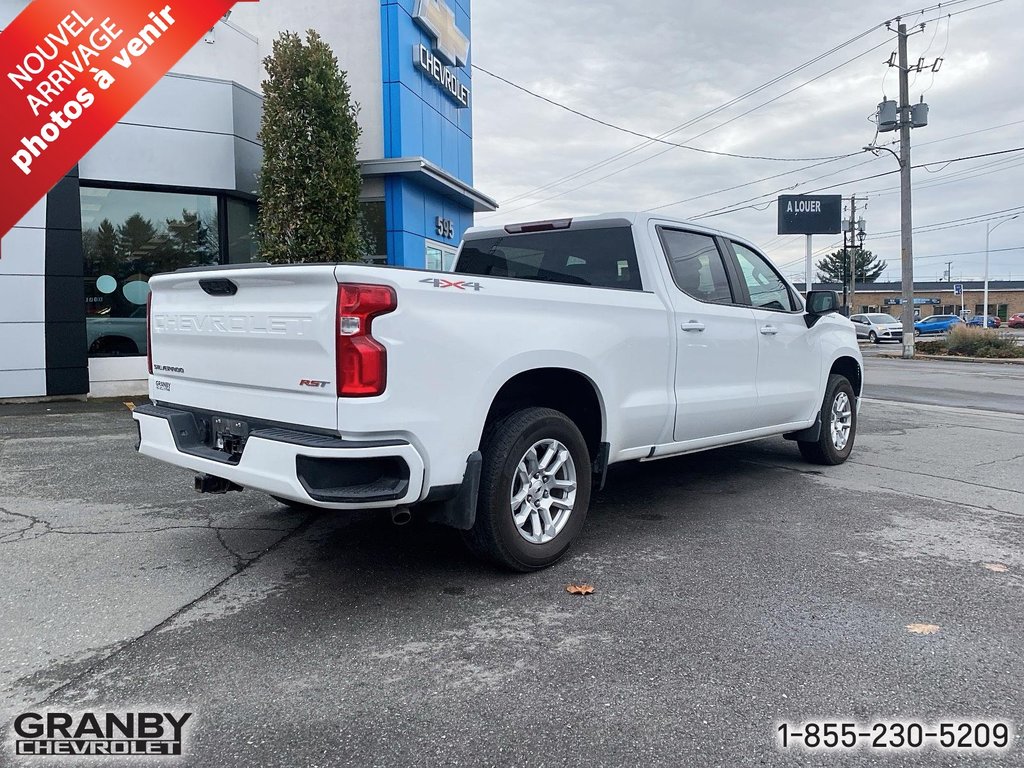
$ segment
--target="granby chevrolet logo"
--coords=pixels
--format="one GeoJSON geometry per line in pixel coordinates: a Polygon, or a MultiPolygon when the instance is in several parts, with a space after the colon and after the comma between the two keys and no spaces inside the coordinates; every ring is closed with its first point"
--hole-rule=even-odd
{"type": "Polygon", "coordinates": [[[14,722],[14,753],[20,756],[57,757],[88,756],[140,757],[181,756],[183,729],[193,713],[176,714],[164,712],[81,713],[51,712],[44,713],[28,712],[18,716],[14,722]]]}
{"type": "Polygon", "coordinates": [[[455,13],[440,0],[417,0],[414,16],[415,21],[434,39],[433,52],[421,44],[415,45],[413,51],[414,63],[429,77],[461,108],[469,107],[471,93],[469,88],[460,81],[454,70],[445,65],[460,67],[468,63],[470,40],[456,25],[455,13]]]}

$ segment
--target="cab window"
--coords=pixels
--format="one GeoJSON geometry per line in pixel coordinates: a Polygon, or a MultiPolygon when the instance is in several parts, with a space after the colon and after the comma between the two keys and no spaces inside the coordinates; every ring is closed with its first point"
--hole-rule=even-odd
{"type": "Polygon", "coordinates": [[[690,296],[704,302],[729,304],[734,302],[723,259],[713,236],[673,229],[659,228],[664,249],[668,258],[674,281],[679,289],[690,296]]]}
{"type": "Polygon", "coordinates": [[[765,258],[739,243],[731,242],[736,255],[743,279],[747,286],[750,297],[750,305],[756,308],[784,311],[793,311],[798,308],[791,291],[787,285],[765,258]]]}

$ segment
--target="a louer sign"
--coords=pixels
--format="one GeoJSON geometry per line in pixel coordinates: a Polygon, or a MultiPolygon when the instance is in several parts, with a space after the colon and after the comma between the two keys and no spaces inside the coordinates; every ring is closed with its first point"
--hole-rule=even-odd
{"type": "Polygon", "coordinates": [[[836,234],[842,231],[842,197],[838,195],[785,195],[778,198],[778,235],[791,235],[836,234]]]}

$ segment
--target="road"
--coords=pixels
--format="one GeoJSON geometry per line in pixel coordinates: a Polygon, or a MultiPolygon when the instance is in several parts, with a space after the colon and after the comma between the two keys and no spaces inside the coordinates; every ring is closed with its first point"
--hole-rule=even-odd
{"type": "Polygon", "coordinates": [[[1024,408],[1024,364],[988,363],[974,363],[917,359],[908,361],[887,356],[899,350],[898,345],[861,345],[866,359],[866,397],[891,401],[959,407],[1009,413],[1021,413],[1024,408]]]}
{"type": "MultiPolygon", "coordinates": [[[[416,523],[399,529],[375,514],[297,514],[256,493],[204,498],[191,492],[189,474],[133,454],[134,428],[121,404],[0,406],[0,729],[26,709],[109,710],[158,707],[195,713],[186,733],[187,766],[675,766],[822,765],[822,755],[776,747],[775,730],[782,721],[1003,719],[1024,730],[1024,448],[1024,415],[995,412],[961,399],[974,388],[935,398],[957,407],[896,402],[909,391],[944,389],[923,384],[919,364],[868,360],[869,391],[854,457],[842,467],[804,465],[793,445],[778,439],[684,458],[614,467],[572,555],[550,570],[525,576],[499,573],[470,559],[450,531],[416,523]],[[564,586],[579,581],[595,585],[591,597],[569,596],[564,586]],[[910,624],[934,628],[933,635],[910,632],[910,624]]],[[[843,764],[946,765],[955,757],[864,749],[839,757],[843,764]]],[[[1002,405],[1006,396],[999,376],[970,379],[1002,405]]],[[[1024,765],[1024,746],[1019,735],[999,765],[1024,765]]],[[[956,754],[955,765],[991,765],[995,755],[956,754]]],[[[14,761],[9,745],[0,749],[0,765],[43,765],[14,761]]]]}

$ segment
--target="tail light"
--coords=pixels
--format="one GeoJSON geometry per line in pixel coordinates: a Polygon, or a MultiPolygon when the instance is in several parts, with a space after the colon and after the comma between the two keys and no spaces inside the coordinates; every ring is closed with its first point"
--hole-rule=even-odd
{"type": "Polygon", "coordinates": [[[153,374],[152,339],[151,304],[152,306],[152,293],[147,293],[146,306],[146,323],[147,345],[147,361],[149,374],[153,374]]]}
{"type": "Polygon", "coordinates": [[[372,335],[372,322],[375,317],[395,311],[397,307],[397,295],[391,287],[379,285],[340,284],[338,290],[338,319],[336,349],[337,383],[337,397],[370,397],[382,394],[386,388],[387,370],[387,350],[372,335]]]}

